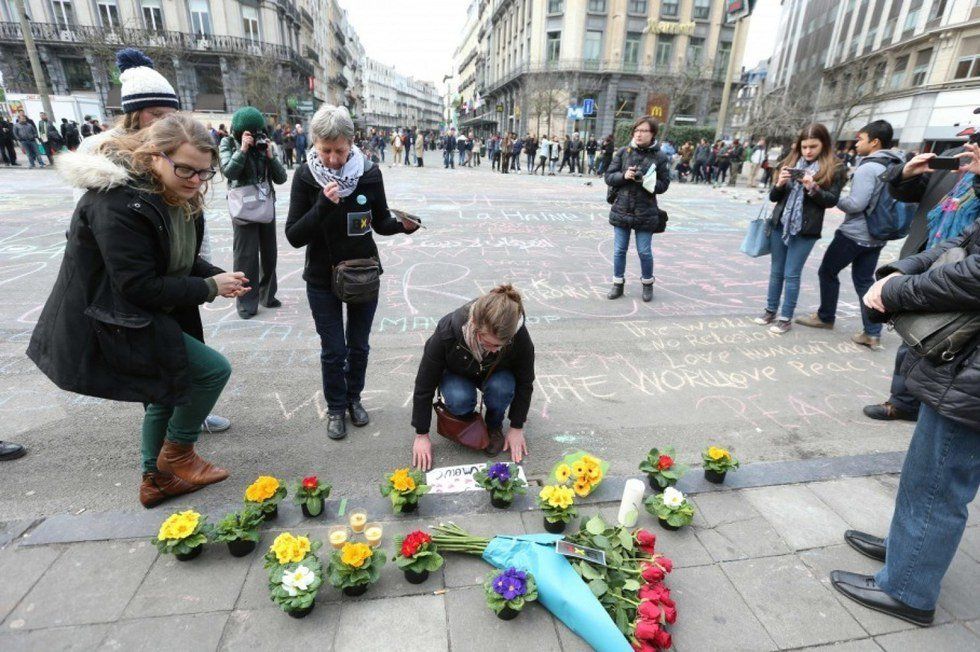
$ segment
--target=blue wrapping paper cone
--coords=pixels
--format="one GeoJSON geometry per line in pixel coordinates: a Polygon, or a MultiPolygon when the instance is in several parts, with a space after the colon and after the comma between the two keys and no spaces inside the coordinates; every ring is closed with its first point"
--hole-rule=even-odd
{"type": "Polygon", "coordinates": [[[565,557],[555,552],[554,543],[564,536],[549,534],[536,534],[520,536],[499,536],[492,539],[482,555],[485,561],[500,569],[511,567],[532,573],[537,584],[539,602],[598,652],[632,652],[632,647],[586,584],[582,580],[565,557]]]}

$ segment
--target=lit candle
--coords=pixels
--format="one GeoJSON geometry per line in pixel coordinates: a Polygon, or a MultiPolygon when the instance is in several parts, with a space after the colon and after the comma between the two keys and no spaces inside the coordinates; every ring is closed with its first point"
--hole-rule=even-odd
{"type": "Polygon", "coordinates": [[[329,532],[328,539],[332,547],[339,550],[349,540],[349,534],[347,526],[343,525],[332,526],[329,532]]]}
{"type": "Polygon", "coordinates": [[[361,533],[363,530],[367,521],[367,515],[365,511],[361,510],[358,510],[351,513],[349,519],[349,523],[352,530],[356,533],[361,533]]]}
{"type": "Polygon", "coordinates": [[[619,524],[624,527],[632,527],[636,524],[642,505],[643,497],[645,489],[643,482],[639,479],[631,478],[626,481],[622,498],[618,513],[617,519],[619,524]]]}
{"type": "Polygon", "coordinates": [[[365,526],[364,535],[367,542],[371,547],[377,547],[381,542],[383,533],[383,529],[381,525],[377,523],[372,523],[365,526]]]}

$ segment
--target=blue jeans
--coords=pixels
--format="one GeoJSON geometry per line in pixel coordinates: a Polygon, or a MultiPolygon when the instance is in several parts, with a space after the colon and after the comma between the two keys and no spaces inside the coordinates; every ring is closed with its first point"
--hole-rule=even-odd
{"type": "Polygon", "coordinates": [[[773,229],[770,239],[771,251],[771,264],[767,302],[767,310],[776,313],[785,282],[785,292],[780,317],[785,320],[792,320],[799,295],[802,270],[809,255],[818,238],[791,236],[788,245],[783,242],[781,230],[773,229]]]}
{"type": "Polygon", "coordinates": [[[42,168],[45,165],[42,157],[38,150],[38,144],[34,141],[19,141],[28,156],[30,167],[35,167],[38,163],[42,168]]]}
{"type": "Polygon", "coordinates": [[[321,341],[321,361],[323,392],[330,414],[342,414],[350,402],[358,401],[364,387],[369,353],[369,336],[378,302],[347,304],[347,323],[345,328],[343,317],[343,304],[330,289],[307,284],[307,296],[317,331],[321,341]]]}
{"type": "MultiPolygon", "coordinates": [[[[512,372],[505,370],[492,373],[482,390],[486,412],[485,420],[488,428],[501,428],[505,413],[514,398],[516,382],[512,372]]],[[[476,386],[472,381],[460,375],[447,371],[443,375],[439,388],[447,408],[454,415],[462,417],[475,413],[477,403],[476,386]]]]}
{"type": "Polygon", "coordinates": [[[930,610],[935,608],[940,590],[940,584],[956,552],[966,525],[969,505],[976,496],[980,485],[980,431],[964,426],[941,415],[932,408],[924,404],[920,408],[918,422],[903,465],[895,508],[886,544],[887,554],[885,566],[875,576],[878,585],[892,597],[915,609],[930,610]]]}
{"type": "Polygon", "coordinates": [[[444,150],[444,168],[451,168],[449,167],[455,168],[455,160],[453,156],[453,152],[448,150],[444,150]]]}
{"type": "MultiPolygon", "coordinates": [[[[613,259],[615,283],[624,283],[626,264],[626,255],[629,245],[631,229],[622,227],[614,227],[614,254],[613,259]]],[[[652,249],[652,232],[636,231],[635,238],[637,251],[640,261],[642,283],[653,283],[653,275],[654,261],[652,249]]]]}
{"type": "Polygon", "coordinates": [[[874,275],[882,248],[863,246],[838,231],[825,253],[819,269],[821,303],[817,313],[822,322],[833,323],[835,320],[840,288],[839,273],[850,264],[853,284],[858,297],[858,302],[861,309],[864,332],[872,337],[880,337],[883,325],[871,322],[868,317],[868,312],[862,300],[865,294],[874,282],[874,275]]]}
{"type": "Polygon", "coordinates": [[[906,356],[909,355],[910,351],[907,345],[903,343],[899,347],[896,354],[895,365],[891,382],[889,402],[898,409],[908,412],[918,412],[920,405],[919,399],[910,393],[906,386],[905,377],[901,372],[906,356]]]}

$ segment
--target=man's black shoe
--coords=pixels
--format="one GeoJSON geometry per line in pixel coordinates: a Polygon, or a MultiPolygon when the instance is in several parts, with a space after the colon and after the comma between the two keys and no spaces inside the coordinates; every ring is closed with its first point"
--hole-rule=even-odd
{"type": "Polygon", "coordinates": [[[280,300],[273,298],[273,299],[269,301],[266,305],[270,308],[278,308],[282,307],[282,304],[280,300]]]}
{"type": "Polygon", "coordinates": [[[17,459],[26,455],[27,449],[21,445],[8,442],[0,441],[0,461],[8,461],[17,459]]]}
{"type": "Polygon", "coordinates": [[[342,413],[340,414],[328,414],[327,434],[329,438],[336,440],[340,440],[345,438],[347,434],[346,425],[346,415],[342,413]]]}
{"type": "Polygon", "coordinates": [[[882,404],[870,405],[863,407],[863,412],[867,417],[878,420],[902,420],[916,422],[918,417],[917,413],[905,411],[898,408],[889,402],[886,402],[882,404]]]}
{"type": "Polygon", "coordinates": [[[872,535],[855,530],[847,530],[844,535],[844,539],[852,548],[868,557],[879,561],[884,562],[886,558],[886,551],[884,539],[872,535]]]}
{"type": "Polygon", "coordinates": [[[357,427],[367,426],[370,420],[369,415],[362,405],[360,401],[353,401],[348,404],[348,412],[351,418],[352,424],[357,427]]]}
{"type": "Polygon", "coordinates": [[[847,597],[869,608],[923,627],[933,623],[935,610],[921,610],[912,608],[893,598],[877,585],[873,576],[864,575],[836,570],[830,573],[831,582],[835,589],[847,597]]]}
{"type": "Polygon", "coordinates": [[[623,296],[624,292],[624,283],[614,282],[610,291],[606,297],[611,300],[619,298],[623,296]]]}
{"type": "Polygon", "coordinates": [[[648,302],[652,301],[653,297],[653,283],[649,284],[643,284],[642,291],[642,299],[644,302],[648,302]]]}

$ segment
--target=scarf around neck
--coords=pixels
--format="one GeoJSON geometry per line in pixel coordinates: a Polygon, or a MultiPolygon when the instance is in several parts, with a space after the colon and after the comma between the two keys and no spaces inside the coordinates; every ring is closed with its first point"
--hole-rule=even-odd
{"type": "MultiPolygon", "coordinates": [[[[791,189],[784,210],[782,240],[788,244],[790,238],[797,235],[802,228],[803,220],[802,208],[806,189],[800,181],[790,181],[791,189]]],[[[815,160],[809,164],[801,157],[793,168],[803,170],[813,178],[820,170],[819,161],[815,160]]]]}
{"type": "Polygon", "coordinates": [[[329,183],[334,182],[339,185],[339,195],[342,199],[353,193],[364,171],[365,163],[365,158],[362,152],[356,145],[352,145],[347,161],[339,171],[332,170],[323,164],[316,148],[307,149],[306,160],[309,170],[320,187],[324,187],[329,183]]]}
{"type": "Polygon", "coordinates": [[[931,248],[947,239],[956,237],[980,215],[980,201],[977,197],[974,188],[974,173],[965,173],[950,192],[934,207],[928,213],[929,240],[927,242],[927,248],[931,248]]]}

